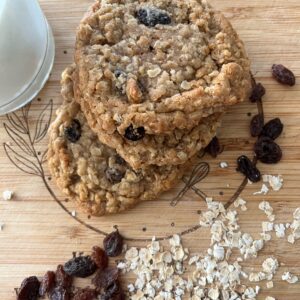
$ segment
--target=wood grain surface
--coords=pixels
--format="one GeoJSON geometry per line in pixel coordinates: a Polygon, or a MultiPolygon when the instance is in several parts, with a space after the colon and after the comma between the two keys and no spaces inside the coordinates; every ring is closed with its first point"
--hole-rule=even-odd
{"type": "MultiPolygon", "coordinates": [[[[278,140],[284,151],[284,157],[280,164],[274,166],[258,165],[263,174],[281,174],[284,179],[284,187],[279,193],[271,192],[265,196],[254,196],[253,192],[260,190],[261,184],[248,185],[241,196],[248,201],[248,211],[240,214],[240,222],[243,229],[257,238],[261,229],[261,222],[266,218],[258,208],[259,201],[266,200],[271,202],[277,217],[276,222],[292,221],[292,212],[300,205],[299,197],[300,185],[300,82],[292,88],[279,85],[269,76],[272,63],[283,63],[292,69],[296,75],[300,76],[300,0],[211,0],[212,4],[221,9],[231,21],[245,43],[252,62],[254,76],[265,85],[267,92],[264,102],[265,115],[267,119],[279,116],[285,125],[284,133],[278,140]]],[[[103,236],[78,222],[62,209],[50,194],[46,184],[70,211],[74,210],[71,200],[67,202],[49,177],[45,164],[45,182],[40,177],[24,174],[11,163],[5,153],[2,144],[11,140],[4,129],[3,122],[7,122],[6,117],[0,117],[0,192],[8,189],[15,191],[15,198],[10,201],[0,200],[0,222],[5,224],[0,234],[0,299],[7,300],[15,299],[14,288],[18,286],[24,277],[31,275],[41,276],[47,269],[53,269],[71,256],[72,251],[90,251],[92,245],[102,244],[103,236]]],[[[177,207],[170,207],[170,201],[183,188],[182,183],[156,201],[144,203],[132,210],[123,214],[109,217],[93,218],[78,213],[76,217],[98,230],[110,232],[116,224],[125,236],[132,239],[141,239],[164,236],[186,230],[199,223],[199,210],[205,209],[205,205],[199,196],[190,189],[177,207]]],[[[225,147],[223,154],[216,159],[205,156],[202,160],[209,163],[211,170],[206,179],[195,186],[211,197],[226,202],[232,195],[244,178],[235,171],[237,157],[242,154],[251,154],[254,141],[249,134],[249,123],[252,115],[256,114],[257,110],[256,106],[248,102],[231,109],[226,116],[219,135],[225,147]],[[220,161],[227,161],[230,167],[222,170],[219,166],[220,161]]],[[[53,98],[54,110],[61,104],[59,80],[61,73],[72,61],[75,30],[83,14],[92,1],[88,0],[40,0],[41,5],[53,29],[56,43],[56,56],[54,68],[49,81],[36,100],[32,103],[29,119],[30,126],[34,126],[41,111],[53,98]]],[[[269,291],[265,287],[265,282],[261,283],[263,290],[258,299],[263,299],[267,296],[272,296],[279,300],[300,300],[300,283],[292,285],[283,282],[280,278],[283,272],[288,270],[300,276],[300,240],[293,246],[285,240],[272,237],[257,259],[249,260],[245,265],[248,270],[257,269],[265,257],[275,256],[282,264],[274,280],[275,287],[269,291]]],[[[209,237],[204,230],[200,229],[183,236],[184,245],[193,253],[204,252],[209,245],[209,237]]],[[[36,146],[37,151],[44,151],[47,146],[47,137],[36,146]]],[[[145,241],[129,241],[128,245],[145,246],[145,241]]],[[[132,276],[124,276],[124,282],[130,282],[132,276]]]]}

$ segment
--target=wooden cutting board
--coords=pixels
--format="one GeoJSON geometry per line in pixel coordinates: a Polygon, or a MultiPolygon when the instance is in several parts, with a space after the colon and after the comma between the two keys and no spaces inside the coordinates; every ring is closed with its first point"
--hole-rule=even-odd
{"type": "MultiPolygon", "coordinates": [[[[77,212],[76,219],[69,214],[76,209],[59,191],[49,176],[46,164],[39,165],[37,159],[33,158],[35,172],[43,170],[42,176],[26,174],[13,165],[4,150],[3,143],[10,143],[12,149],[18,151],[13,142],[4,129],[3,123],[9,124],[6,117],[1,117],[0,140],[0,192],[8,189],[15,191],[15,198],[10,201],[0,200],[0,222],[5,224],[0,234],[0,299],[9,300],[15,298],[14,288],[18,286],[24,277],[31,275],[41,275],[48,269],[53,269],[71,256],[72,251],[90,251],[91,246],[102,243],[103,237],[102,232],[111,232],[115,224],[128,239],[129,246],[145,246],[152,236],[165,237],[174,233],[183,233],[183,244],[190,249],[192,253],[203,252],[209,246],[209,236],[201,229],[196,230],[195,226],[199,223],[199,212],[206,208],[199,194],[199,190],[210,197],[227,202],[237,190],[244,178],[235,171],[237,157],[242,154],[252,155],[253,140],[249,134],[249,120],[257,111],[256,105],[247,102],[231,109],[225,119],[219,135],[225,148],[223,153],[216,160],[204,155],[201,162],[210,166],[209,175],[189,189],[176,207],[171,207],[170,202],[184,187],[183,183],[156,201],[144,203],[124,214],[94,219],[77,212]],[[219,167],[220,161],[226,161],[229,166],[226,170],[219,167]]],[[[257,238],[261,229],[261,222],[266,219],[262,212],[258,210],[258,203],[264,199],[271,202],[279,222],[291,221],[293,211],[300,206],[299,194],[300,188],[300,141],[299,137],[300,111],[300,82],[293,88],[284,87],[273,80],[269,74],[272,63],[282,63],[288,66],[299,76],[300,72],[300,0],[283,1],[279,0],[211,0],[212,4],[224,12],[245,42],[249,55],[252,60],[252,68],[256,78],[264,84],[267,90],[264,105],[266,118],[280,117],[285,125],[284,133],[278,141],[284,150],[284,158],[280,164],[274,166],[258,165],[262,172],[268,174],[281,174],[284,179],[284,187],[279,193],[271,192],[265,196],[254,196],[253,192],[260,190],[261,184],[247,185],[241,196],[248,201],[248,211],[240,214],[240,222],[243,229],[257,238]]],[[[52,102],[54,111],[60,104],[60,74],[72,61],[76,25],[92,1],[88,0],[40,0],[41,5],[53,29],[56,42],[56,58],[54,68],[49,82],[28,110],[24,111],[30,129],[33,131],[44,108],[45,121],[50,115],[50,107],[52,102]]],[[[274,236],[261,253],[258,259],[251,260],[246,263],[247,269],[258,268],[264,258],[274,255],[283,265],[274,279],[275,288],[267,291],[264,283],[260,284],[264,289],[259,299],[264,299],[268,295],[280,300],[295,300],[300,298],[300,284],[288,285],[280,280],[281,275],[286,269],[300,276],[300,241],[292,246],[284,239],[280,240],[274,236]]],[[[47,136],[41,141],[33,145],[38,154],[39,162],[47,146],[47,136]]],[[[126,275],[123,280],[128,283],[132,277],[126,275]]],[[[12,155],[12,150],[6,147],[8,154],[12,155]]]]}

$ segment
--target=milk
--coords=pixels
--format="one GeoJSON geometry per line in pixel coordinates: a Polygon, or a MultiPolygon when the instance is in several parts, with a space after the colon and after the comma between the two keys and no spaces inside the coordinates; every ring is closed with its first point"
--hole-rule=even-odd
{"type": "Polygon", "coordinates": [[[36,0],[0,0],[0,94],[0,108],[6,105],[8,105],[30,88],[37,78],[46,57],[47,48],[49,41],[49,37],[46,20],[40,7],[36,0]]]}

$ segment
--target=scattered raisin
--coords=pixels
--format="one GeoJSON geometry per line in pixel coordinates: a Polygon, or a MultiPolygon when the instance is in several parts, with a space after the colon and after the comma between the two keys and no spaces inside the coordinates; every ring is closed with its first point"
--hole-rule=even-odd
{"type": "Polygon", "coordinates": [[[116,280],[112,282],[105,290],[104,298],[108,299],[107,300],[111,299],[115,296],[120,294],[122,290],[120,284],[118,280],[116,280]]]}
{"type": "Polygon", "coordinates": [[[102,300],[125,300],[126,298],[124,293],[122,292],[121,292],[117,294],[112,296],[113,297],[110,297],[106,294],[101,295],[99,299],[102,300]]]}
{"type": "Polygon", "coordinates": [[[295,76],[292,71],[291,71],[284,66],[280,64],[274,64],[272,67],[272,74],[275,79],[280,83],[291,86],[294,86],[296,82],[295,76]]]}
{"type": "Polygon", "coordinates": [[[75,119],[71,122],[70,126],[66,127],[64,132],[66,137],[71,143],[75,143],[80,139],[81,135],[81,126],[80,122],[76,119],[75,119]]]}
{"type": "Polygon", "coordinates": [[[269,164],[273,164],[277,163],[281,160],[282,156],[282,151],[279,145],[274,142],[271,138],[263,136],[259,138],[254,147],[254,152],[255,152],[258,159],[259,160],[264,163],[269,164]]]}
{"type": "Polygon", "coordinates": [[[83,278],[85,278],[95,273],[97,267],[94,261],[92,260],[90,256],[77,256],[79,257],[74,257],[67,262],[65,263],[64,268],[65,271],[68,275],[83,278]]]}
{"type": "Polygon", "coordinates": [[[210,154],[213,158],[216,158],[221,152],[222,151],[221,148],[219,141],[219,139],[215,136],[211,141],[205,148],[205,152],[210,154]]]}
{"type": "Polygon", "coordinates": [[[274,140],[280,136],[283,130],[283,128],[284,126],[279,118],[276,118],[269,121],[269,122],[265,124],[262,130],[262,136],[265,136],[270,138],[274,140]]]}
{"type": "Polygon", "coordinates": [[[120,234],[118,230],[116,230],[105,237],[103,241],[104,250],[108,256],[113,257],[119,256],[122,252],[123,244],[123,238],[120,234]]]}
{"type": "Polygon", "coordinates": [[[88,288],[81,289],[76,292],[73,298],[73,300],[93,300],[97,298],[97,293],[95,289],[93,289],[86,287],[88,288]]]}
{"type": "Polygon", "coordinates": [[[124,171],[126,170],[121,170],[118,168],[110,167],[108,168],[107,168],[105,172],[106,176],[107,179],[113,184],[115,184],[121,182],[126,172],[124,171]]]}
{"type": "Polygon", "coordinates": [[[117,300],[118,299],[123,299],[119,297],[122,295],[123,295],[120,284],[118,280],[114,280],[105,290],[105,292],[103,296],[102,297],[103,300],[108,300],[113,299],[117,300]]]}
{"type": "Polygon", "coordinates": [[[72,277],[66,273],[63,266],[62,265],[58,265],[55,276],[56,286],[62,287],[63,289],[67,289],[71,288],[72,282],[72,277]]]}
{"type": "Polygon", "coordinates": [[[27,278],[25,278],[21,284],[21,286],[18,292],[17,300],[37,300],[39,296],[39,291],[40,283],[37,277],[33,276],[27,278]]]}
{"type": "Polygon", "coordinates": [[[125,131],[125,138],[132,141],[137,141],[143,139],[145,135],[145,129],[143,127],[133,128],[133,127],[132,123],[125,131]]]}
{"type": "Polygon", "coordinates": [[[52,300],[69,300],[71,299],[70,292],[66,289],[61,286],[58,286],[51,290],[51,292],[49,294],[49,299],[52,300]]]}
{"type": "Polygon", "coordinates": [[[266,91],[264,87],[261,83],[257,83],[259,84],[255,84],[255,86],[254,86],[251,94],[249,100],[250,98],[250,101],[254,103],[255,102],[261,101],[263,96],[265,95],[266,91]]]}
{"type": "Polygon", "coordinates": [[[113,300],[125,300],[126,299],[125,295],[122,291],[118,294],[113,296],[112,299],[113,300]]]}
{"type": "Polygon", "coordinates": [[[157,24],[161,24],[165,25],[171,23],[171,19],[167,12],[160,9],[150,8],[140,8],[136,13],[136,17],[139,21],[141,23],[148,27],[153,27],[157,25],[157,24]]]}
{"type": "Polygon", "coordinates": [[[251,135],[252,137],[256,137],[260,135],[263,129],[264,125],[264,119],[262,114],[258,114],[253,117],[251,121],[250,128],[251,135]]]}
{"type": "Polygon", "coordinates": [[[108,257],[104,250],[102,248],[95,246],[94,246],[92,250],[92,252],[91,257],[99,269],[103,270],[107,268],[108,264],[108,257]]]}
{"type": "Polygon", "coordinates": [[[119,293],[121,288],[120,287],[119,281],[117,280],[114,281],[107,287],[105,291],[106,291],[106,293],[110,295],[111,296],[112,296],[119,293]]]}
{"type": "Polygon", "coordinates": [[[55,273],[52,271],[47,271],[42,280],[41,283],[39,290],[39,294],[42,298],[43,297],[48,293],[51,291],[55,284],[55,273]]]}
{"type": "Polygon", "coordinates": [[[249,180],[253,182],[257,182],[260,181],[261,177],[261,173],[260,172],[250,159],[247,156],[243,155],[244,156],[240,156],[237,160],[238,167],[237,170],[238,171],[245,175],[249,180]]]}
{"type": "Polygon", "coordinates": [[[94,278],[93,277],[92,283],[99,289],[103,289],[105,292],[109,287],[112,288],[111,285],[118,279],[119,275],[119,270],[116,268],[107,268],[104,270],[98,270],[94,278]]]}

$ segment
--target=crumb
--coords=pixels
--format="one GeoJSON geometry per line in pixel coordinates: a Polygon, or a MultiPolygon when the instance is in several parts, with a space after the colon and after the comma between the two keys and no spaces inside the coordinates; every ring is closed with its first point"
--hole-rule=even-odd
{"type": "Polygon", "coordinates": [[[72,211],[72,213],[71,213],[73,217],[76,217],[76,211],[72,211]]]}
{"type": "Polygon", "coordinates": [[[227,168],[228,168],[228,163],[226,162],[220,162],[220,165],[219,163],[220,168],[224,169],[227,168]]]}
{"type": "Polygon", "coordinates": [[[14,194],[14,192],[9,190],[5,190],[7,191],[4,191],[2,195],[3,197],[3,199],[7,201],[12,199],[14,194]]]}

